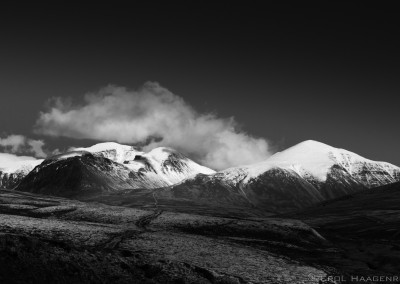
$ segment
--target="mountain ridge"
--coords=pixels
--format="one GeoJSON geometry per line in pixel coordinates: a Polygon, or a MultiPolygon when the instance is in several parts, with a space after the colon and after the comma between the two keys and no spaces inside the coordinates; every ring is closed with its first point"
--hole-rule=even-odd
{"type": "MultiPolygon", "coordinates": [[[[184,191],[192,199],[200,199],[213,201],[213,186],[221,193],[222,188],[231,197],[241,195],[253,205],[258,207],[262,206],[266,210],[278,213],[304,208],[313,204],[371,188],[395,182],[400,180],[400,168],[385,162],[377,162],[367,159],[349,151],[332,147],[323,143],[311,140],[307,140],[274,155],[265,161],[256,164],[230,168],[207,176],[198,176],[186,180],[157,194],[174,198],[181,198],[184,191]],[[208,192],[210,196],[197,194],[200,189],[208,192]]],[[[231,199],[227,197],[223,199],[231,199]]]]}
{"type": "Polygon", "coordinates": [[[235,167],[217,172],[200,165],[175,150],[165,147],[156,148],[146,153],[131,146],[110,142],[100,143],[87,148],[74,148],[69,152],[48,158],[25,177],[18,186],[18,190],[60,195],[69,195],[93,192],[99,194],[103,192],[120,192],[144,190],[144,194],[154,193],[158,197],[171,202],[180,201],[212,206],[227,205],[254,207],[273,213],[279,213],[304,208],[323,201],[354,193],[400,180],[400,168],[385,162],[376,162],[346,150],[333,147],[317,141],[308,140],[275,154],[265,161],[250,165],[235,167]],[[53,180],[62,180],[62,184],[53,180]]]}
{"type": "Polygon", "coordinates": [[[18,190],[50,194],[70,196],[74,194],[80,195],[89,192],[96,193],[121,191],[129,189],[150,189],[172,185],[188,177],[194,176],[200,173],[213,173],[214,171],[197,164],[185,156],[171,149],[163,147],[157,148],[147,153],[138,151],[132,147],[115,143],[101,143],[88,148],[74,148],[69,152],[53,156],[47,159],[24,178],[17,187],[18,190]]]}

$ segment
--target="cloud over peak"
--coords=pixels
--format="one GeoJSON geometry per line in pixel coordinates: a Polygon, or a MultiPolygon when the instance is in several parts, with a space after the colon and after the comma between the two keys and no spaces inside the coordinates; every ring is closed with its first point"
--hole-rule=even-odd
{"type": "Polygon", "coordinates": [[[148,82],[141,88],[137,90],[129,90],[125,88],[111,85],[101,89],[96,93],[92,93],[84,95],[84,104],[74,105],[68,100],[57,98],[52,101],[48,110],[40,113],[35,128],[35,133],[52,136],[62,136],[80,139],[93,139],[101,141],[116,141],[122,143],[143,144],[146,151],[158,146],[168,146],[183,152],[207,166],[217,169],[222,169],[233,166],[252,163],[264,160],[270,155],[267,140],[260,138],[256,138],[238,130],[237,124],[233,118],[220,118],[213,114],[201,114],[179,97],[157,83],[148,82]]]}

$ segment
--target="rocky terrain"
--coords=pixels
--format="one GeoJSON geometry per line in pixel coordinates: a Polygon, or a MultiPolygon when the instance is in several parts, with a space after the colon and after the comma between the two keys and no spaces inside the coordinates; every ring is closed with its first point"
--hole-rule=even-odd
{"type": "Polygon", "coordinates": [[[0,171],[0,188],[5,189],[11,189],[16,187],[20,182],[27,174],[28,173],[22,172],[13,172],[11,173],[3,171],[0,171]]]}
{"type": "Polygon", "coordinates": [[[318,264],[307,263],[276,253],[277,249],[316,252],[329,249],[329,243],[314,230],[299,220],[269,218],[247,220],[172,213],[163,211],[155,207],[147,210],[110,206],[92,203],[86,203],[65,199],[1,190],[0,195],[0,283],[7,283],[262,283],[311,283],[308,274],[323,276],[334,268],[318,264]]]}
{"type": "Polygon", "coordinates": [[[376,275],[398,275],[400,268],[400,183],[394,183],[363,192],[346,196],[335,200],[325,202],[318,205],[299,212],[293,213],[281,217],[300,219],[315,229],[322,235],[338,246],[343,254],[343,258],[334,260],[339,264],[343,264],[344,260],[352,262],[353,275],[360,275],[364,270],[369,270],[369,274],[376,275]]]}
{"type": "MultiPolygon", "coordinates": [[[[243,283],[322,283],[329,283],[329,276],[339,276],[348,279],[352,276],[384,275],[389,277],[399,271],[399,237],[398,230],[400,189],[396,186],[354,195],[289,215],[262,217],[224,217],[208,216],[207,212],[178,213],[166,211],[151,202],[147,207],[133,208],[106,205],[94,202],[82,202],[61,198],[4,190],[0,190],[0,283],[243,283]],[[370,202],[379,198],[379,205],[370,202]]],[[[352,283],[374,283],[360,281],[352,283]]]]}

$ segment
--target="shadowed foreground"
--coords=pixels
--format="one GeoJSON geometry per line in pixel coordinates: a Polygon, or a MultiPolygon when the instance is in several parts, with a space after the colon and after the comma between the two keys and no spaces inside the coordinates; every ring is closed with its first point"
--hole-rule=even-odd
{"type": "Polygon", "coordinates": [[[319,234],[300,221],[271,219],[243,220],[163,212],[156,209],[148,211],[128,208],[86,203],[59,198],[40,196],[10,191],[0,191],[0,283],[215,283],[304,283],[310,283],[308,274],[325,275],[324,268],[305,264],[269,251],[264,245],[286,248],[293,247],[300,250],[317,250],[324,246],[325,241],[319,234]]]}
{"type": "MultiPolygon", "coordinates": [[[[349,257],[358,246],[346,247],[357,241],[358,236],[350,240],[338,229],[335,235],[322,225],[328,221],[327,216],[317,219],[317,215],[322,213],[318,206],[313,214],[304,213],[282,218],[266,217],[229,218],[163,211],[160,207],[150,206],[146,209],[140,209],[106,205],[94,202],[90,203],[4,190],[0,190],[0,283],[242,283],[316,283],[330,275],[342,275],[346,277],[353,275],[391,275],[398,267],[394,253],[392,266],[368,266],[367,251],[361,257],[349,257]],[[305,219],[300,221],[292,218],[305,219]]],[[[394,234],[392,246],[396,246],[398,235],[394,234]]],[[[373,239],[363,245],[376,244],[377,240],[373,239]]]]}

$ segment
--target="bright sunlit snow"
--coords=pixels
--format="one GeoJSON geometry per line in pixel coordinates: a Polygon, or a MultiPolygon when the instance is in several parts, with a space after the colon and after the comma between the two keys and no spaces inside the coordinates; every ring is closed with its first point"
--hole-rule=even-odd
{"type": "Polygon", "coordinates": [[[17,156],[12,154],[4,153],[0,153],[0,170],[5,173],[13,173],[19,171],[28,171],[32,170],[35,166],[39,165],[43,160],[41,159],[37,159],[33,157],[25,156],[17,156]]]}

